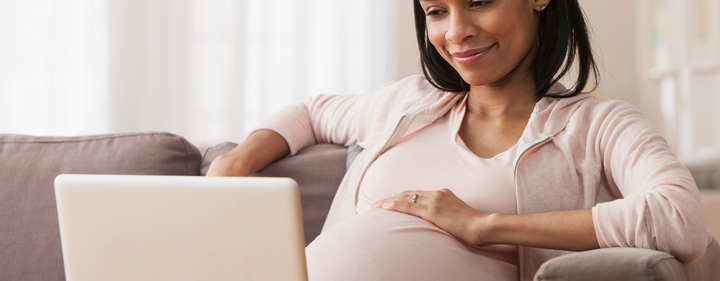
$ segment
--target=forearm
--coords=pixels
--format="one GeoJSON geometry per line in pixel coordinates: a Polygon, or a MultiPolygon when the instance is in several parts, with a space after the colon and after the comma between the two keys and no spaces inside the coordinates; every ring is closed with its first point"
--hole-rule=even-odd
{"type": "Polygon", "coordinates": [[[252,134],[244,141],[231,151],[225,154],[218,156],[212,163],[207,175],[210,176],[246,176],[263,168],[277,160],[287,156],[290,150],[288,144],[282,136],[275,132],[270,130],[258,130],[252,134]]]}
{"type": "Polygon", "coordinates": [[[509,244],[551,249],[578,251],[600,248],[595,233],[591,209],[577,210],[518,215],[493,214],[487,217],[487,232],[481,235],[483,244],[509,244]]]}

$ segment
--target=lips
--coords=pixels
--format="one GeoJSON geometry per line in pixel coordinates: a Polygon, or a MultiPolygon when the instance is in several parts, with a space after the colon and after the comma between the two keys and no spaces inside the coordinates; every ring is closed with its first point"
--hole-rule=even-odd
{"type": "Polygon", "coordinates": [[[460,64],[469,64],[479,60],[489,53],[489,52],[496,44],[487,47],[470,50],[462,52],[455,52],[451,54],[454,60],[460,64]]]}

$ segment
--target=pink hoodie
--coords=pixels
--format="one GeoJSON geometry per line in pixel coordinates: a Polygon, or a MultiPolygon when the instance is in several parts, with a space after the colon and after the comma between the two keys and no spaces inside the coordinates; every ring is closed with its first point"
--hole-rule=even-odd
{"type": "MultiPolygon", "coordinates": [[[[666,142],[637,109],[622,101],[600,100],[587,93],[570,98],[543,98],[537,104],[518,144],[518,152],[515,161],[515,189],[518,214],[592,208],[595,229],[600,247],[632,247],[653,249],[668,252],[688,264],[703,256],[707,245],[704,219],[698,190],[690,173],[671,153],[666,142]]],[[[318,143],[357,144],[365,148],[349,169],[338,190],[324,226],[326,230],[345,218],[355,215],[359,185],[367,168],[379,155],[413,133],[424,128],[448,112],[464,94],[443,92],[432,87],[422,75],[416,75],[394,83],[388,83],[367,94],[346,96],[318,96],[301,103],[288,106],[261,124],[259,128],[276,131],[288,142],[292,155],[304,147],[318,143]]],[[[521,280],[530,280],[544,261],[569,252],[520,246],[519,251],[519,267],[521,280]]],[[[549,90],[555,93],[565,90],[560,84],[549,90]]]]}

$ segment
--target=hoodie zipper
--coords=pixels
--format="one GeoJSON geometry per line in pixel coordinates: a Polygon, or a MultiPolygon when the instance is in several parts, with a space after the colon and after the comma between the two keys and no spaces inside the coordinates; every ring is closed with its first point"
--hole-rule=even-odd
{"type": "MultiPolygon", "coordinates": [[[[396,138],[397,133],[403,134],[407,131],[415,116],[416,115],[410,114],[404,114],[400,119],[397,124],[391,136],[387,140],[380,150],[378,150],[372,158],[364,168],[362,173],[355,188],[355,197],[354,201],[357,205],[357,199],[360,186],[365,175],[371,164],[391,145],[391,141],[396,138]]],[[[355,211],[357,215],[357,207],[353,207],[354,211],[355,211]]]]}
{"type": "Polygon", "coordinates": [[[516,207],[516,214],[520,214],[519,211],[518,193],[517,188],[517,177],[519,164],[522,159],[525,155],[525,154],[533,149],[538,146],[545,143],[549,140],[550,140],[550,136],[545,136],[544,138],[535,142],[524,150],[523,151],[519,156],[516,161],[514,167],[514,187],[515,191],[516,207]]]}
{"type": "MultiPolygon", "coordinates": [[[[550,140],[550,136],[545,135],[543,139],[538,140],[531,145],[525,149],[523,151],[517,158],[514,167],[514,193],[516,201],[516,214],[520,215],[519,208],[519,201],[517,183],[517,177],[519,164],[522,159],[526,154],[528,152],[532,150],[540,145],[545,143],[550,140]]],[[[521,280],[524,269],[523,266],[524,264],[522,259],[520,256],[520,247],[522,246],[517,246],[518,264],[518,275],[521,280]]]]}

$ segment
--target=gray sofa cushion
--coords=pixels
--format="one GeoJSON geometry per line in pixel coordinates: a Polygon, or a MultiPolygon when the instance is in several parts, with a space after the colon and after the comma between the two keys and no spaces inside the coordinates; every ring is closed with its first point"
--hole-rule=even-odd
{"type": "MultiPolygon", "coordinates": [[[[263,177],[291,177],[298,183],[300,190],[305,241],[307,245],[317,237],[320,233],[334,196],[345,173],[346,169],[347,148],[338,145],[328,144],[321,144],[308,147],[300,151],[294,156],[282,159],[251,175],[263,177]]],[[[205,153],[200,174],[205,175],[210,164],[218,155],[226,153],[238,145],[231,143],[224,143],[208,149],[205,153]]]]}
{"type": "Polygon", "coordinates": [[[55,177],[62,173],[105,174],[198,175],[201,157],[199,150],[180,137],[165,133],[139,133],[81,137],[38,137],[19,135],[0,135],[0,280],[65,280],[64,274],[53,183],[55,177]]]}

